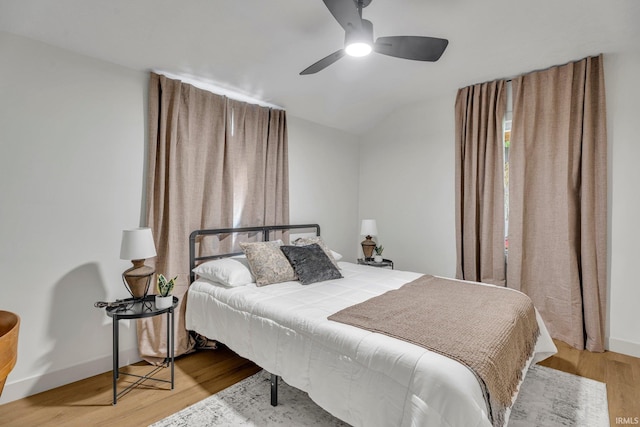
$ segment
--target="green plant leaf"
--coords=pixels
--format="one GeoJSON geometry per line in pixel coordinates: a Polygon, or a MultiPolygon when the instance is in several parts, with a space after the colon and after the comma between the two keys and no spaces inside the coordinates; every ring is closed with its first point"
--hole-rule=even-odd
{"type": "Polygon", "coordinates": [[[177,276],[170,280],[167,280],[163,274],[158,274],[157,286],[158,294],[162,296],[169,296],[174,287],[177,276]]]}

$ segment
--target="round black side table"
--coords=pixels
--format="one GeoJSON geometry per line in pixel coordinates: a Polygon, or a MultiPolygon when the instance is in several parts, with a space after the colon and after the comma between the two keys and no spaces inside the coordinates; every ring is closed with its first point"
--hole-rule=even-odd
{"type": "Polygon", "coordinates": [[[377,267],[391,267],[391,269],[394,269],[394,264],[392,260],[388,259],[384,259],[380,262],[376,262],[371,258],[360,258],[358,259],[357,260],[357,264],[370,266],[377,267]]]}
{"type": "Polygon", "coordinates": [[[113,318],[113,405],[117,404],[117,398],[136,386],[147,380],[151,380],[169,383],[172,391],[174,387],[174,310],[178,303],[178,298],[174,296],[173,303],[170,307],[160,309],[155,306],[155,295],[148,295],[143,299],[135,299],[131,298],[118,301],[116,306],[110,306],[106,307],[106,311],[107,315],[113,318]],[[119,321],[127,319],[138,319],[157,316],[167,314],[167,356],[163,364],[155,367],[152,371],[143,376],[119,371],[119,321]],[[120,375],[124,375],[133,376],[139,378],[134,383],[128,386],[119,393],[117,391],[117,381],[120,375]],[[171,370],[171,379],[167,380],[152,378],[156,373],[167,365],[171,370]]]}

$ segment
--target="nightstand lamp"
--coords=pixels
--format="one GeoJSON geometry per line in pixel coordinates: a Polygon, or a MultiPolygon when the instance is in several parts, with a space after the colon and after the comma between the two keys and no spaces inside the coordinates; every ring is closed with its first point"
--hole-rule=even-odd
{"type": "Polygon", "coordinates": [[[378,233],[377,229],[376,220],[372,219],[363,219],[361,225],[361,229],[360,234],[366,236],[364,241],[361,242],[363,252],[365,259],[371,259],[373,254],[374,248],[376,247],[376,243],[372,240],[372,236],[376,236],[378,233]]]}
{"type": "Polygon", "coordinates": [[[125,271],[122,275],[123,283],[133,298],[138,299],[143,299],[147,294],[150,284],[152,275],[155,273],[155,269],[144,264],[145,259],[157,256],[153,238],[151,228],[136,228],[138,229],[123,230],[120,257],[119,258],[132,261],[133,266],[125,271]]]}

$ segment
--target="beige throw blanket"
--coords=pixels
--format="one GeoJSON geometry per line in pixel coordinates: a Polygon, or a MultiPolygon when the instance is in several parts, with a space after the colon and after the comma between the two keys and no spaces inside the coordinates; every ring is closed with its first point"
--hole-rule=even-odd
{"type": "Polygon", "coordinates": [[[504,416],[521,379],[523,368],[533,352],[539,331],[534,308],[530,299],[523,294],[501,288],[427,276],[423,276],[395,290],[391,291],[340,311],[332,315],[328,319],[404,340],[454,359],[471,369],[479,380],[488,403],[489,415],[494,426],[504,426],[504,416]]]}

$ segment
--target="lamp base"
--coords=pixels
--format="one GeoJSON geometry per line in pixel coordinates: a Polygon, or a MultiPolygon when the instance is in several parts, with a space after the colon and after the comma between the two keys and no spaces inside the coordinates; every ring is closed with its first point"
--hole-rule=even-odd
{"type": "Polygon", "coordinates": [[[373,252],[376,246],[376,243],[372,240],[372,236],[368,235],[367,235],[364,241],[361,242],[361,244],[363,252],[365,259],[371,259],[373,254],[373,252]]]}
{"type": "Polygon", "coordinates": [[[144,299],[148,292],[150,285],[152,275],[155,273],[155,269],[152,267],[144,265],[144,260],[132,260],[133,266],[124,272],[122,275],[123,282],[129,293],[134,299],[144,299]]]}

